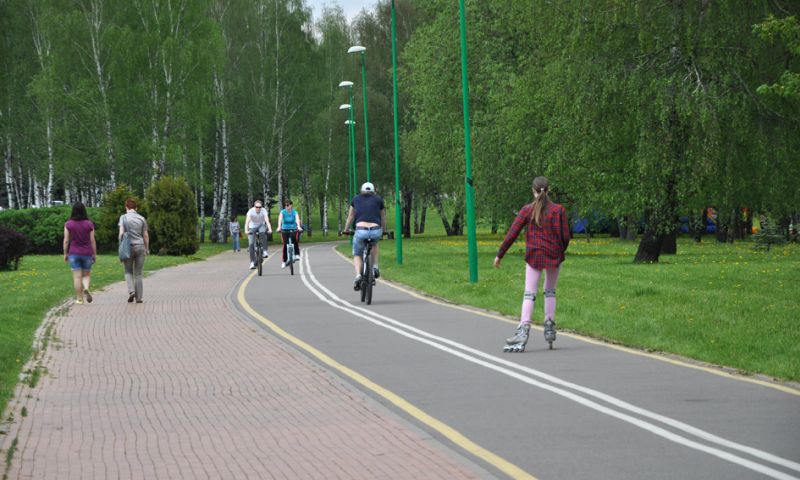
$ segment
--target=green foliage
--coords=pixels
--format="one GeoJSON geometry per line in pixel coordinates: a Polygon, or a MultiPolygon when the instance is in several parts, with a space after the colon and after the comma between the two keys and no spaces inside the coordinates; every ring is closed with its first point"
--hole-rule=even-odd
{"type": "MultiPolygon", "coordinates": [[[[7,210],[0,213],[0,224],[17,231],[29,238],[31,253],[63,253],[63,238],[64,224],[69,218],[72,208],[68,206],[60,206],[36,209],[7,210]]],[[[90,217],[97,212],[96,209],[86,209],[90,217]]]]}
{"type": "Polygon", "coordinates": [[[113,190],[107,192],[103,195],[102,204],[99,210],[95,223],[96,230],[95,235],[98,251],[110,251],[115,249],[118,243],[119,229],[119,217],[126,213],[125,202],[128,198],[132,198],[139,203],[139,200],[128,185],[122,184],[113,190]]]}
{"type": "MultiPolygon", "coordinates": [[[[779,18],[770,14],[765,21],[753,27],[754,33],[765,42],[777,42],[782,44],[786,50],[789,57],[800,58],[800,23],[795,15],[779,18]]],[[[770,85],[765,84],[758,87],[757,92],[761,94],[777,96],[796,101],[800,100],[800,72],[787,69],[781,73],[777,82],[770,85]]],[[[787,68],[792,62],[786,61],[787,68]]]]}
{"type": "Polygon", "coordinates": [[[20,259],[24,256],[28,249],[28,238],[24,235],[10,228],[0,225],[0,270],[18,270],[20,259]]]}
{"type": "Polygon", "coordinates": [[[185,179],[166,176],[155,181],[148,189],[145,195],[148,215],[148,225],[150,233],[150,250],[160,255],[189,255],[195,253],[199,247],[196,235],[197,220],[194,208],[195,202],[194,194],[185,179]]]}

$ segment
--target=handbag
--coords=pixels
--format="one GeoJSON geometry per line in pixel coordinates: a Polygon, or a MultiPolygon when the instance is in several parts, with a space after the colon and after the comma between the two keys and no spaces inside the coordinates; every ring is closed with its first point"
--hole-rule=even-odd
{"type": "Polygon", "coordinates": [[[122,217],[123,223],[123,227],[124,231],[119,244],[118,251],[119,257],[122,262],[131,258],[131,243],[130,238],[128,232],[127,224],[125,215],[122,217]]]}

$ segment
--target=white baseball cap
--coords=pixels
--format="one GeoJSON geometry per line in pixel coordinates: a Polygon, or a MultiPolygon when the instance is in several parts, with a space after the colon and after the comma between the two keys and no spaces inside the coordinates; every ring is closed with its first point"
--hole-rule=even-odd
{"type": "Polygon", "coordinates": [[[375,190],[374,185],[370,182],[366,182],[364,183],[363,183],[360,189],[361,192],[373,192],[374,194],[375,190]]]}

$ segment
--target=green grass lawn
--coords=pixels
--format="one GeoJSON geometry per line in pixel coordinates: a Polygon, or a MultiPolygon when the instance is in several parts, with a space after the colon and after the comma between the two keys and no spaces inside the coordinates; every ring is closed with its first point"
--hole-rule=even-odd
{"type": "MultiPolygon", "coordinates": [[[[4,410],[18,380],[22,366],[27,362],[32,353],[34,334],[48,310],[74,295],[71,271],[61,255],[30,255],[23,258],[18,271],[0,271],[0,349],[0,413],[4,410]]],[[[92,270],[92,288],[96,290],[110,284],[124,280],[123,269],[115,254],[105,254],[99,256],[92,270]]],[[[230,245],[204,243],[195,255],[187,257],[148,256],[144,269],[151,271],[205,258],[230,248],[230,245]]]]}
{"type": "MultiPolygon", "coordinates": [[[[638,243],[598,237],[588,243],[582,238],[573,239],[559,278],[557,320],[559,328],[637,348],[674,353],[694,359],[794,381],[800,378],[800,244],[774,248],[771,252],[755,251],[750,242],[719,244],[709,237],[699,245],[688,239],[679,240],[678,255],[662,256],[659,264],[637,265],[632,262],[638,243]]],[[[518,318],[524,285],[523,240],[519,239],[505,257],[500,269],[493,269],[492,263],[502,236],[482,233],[478,238],[479,282],[469,283],[466,237],[420,236],[403,242],[404,265],[398,266],[395,260],[395,242],[386,240],[382,244],[380,266],[385,277],[439,297],[518,318]]],[[[543,299],[540,282],[534,322],[542,324],[543,299]]],[[[342,252],[349,252],[349,246],[340,246],[342,252]]]]}

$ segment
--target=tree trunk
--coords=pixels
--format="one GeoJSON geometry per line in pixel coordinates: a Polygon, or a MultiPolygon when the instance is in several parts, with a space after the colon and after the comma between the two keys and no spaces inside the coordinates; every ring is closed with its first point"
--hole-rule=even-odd
{"type": "Polygon", "coordinates": [[[198,131],[197,139],[198,141],[198,155],[199,193],[198,197],[199,199],[198,212],[200,219],[200,242],[205,243],[205,204],[204,159],[201,136],[198,131]]]}
{"type": "Polygon", "coordinates": [[[664,236],[662,245],[661,250],[661,254],[671,254],[673,255],[677,253],[677,242],[678,230],[676,229],[669,234],[664,236]]]}
{"type": "Polygon", "coordinates": [[[641,238],[637,252],[633,263],[658,263],[659,257],[663,243],[663,237],[655,235],[651,229],[647,229],[641,238]]]}
{"type": "Polygon", "coordinates": [[[305,223],[308,227],[305,232],[308,237],[312,237],[311,220],[311,212],[312,194],[310,186],[310,182],[308,168],[303,168],[301,171],[301,192],[303,199],[304,216],[305,223]]]}
{"type": "Polygon", "coordinates": [[[413,198],[414,196],[413,191],[409,189],[403,192],[404,201],[403,208],[403,220],[402,233],[403,237],[407,238],[411,238],[411,218],[413,198]]]}
{"type": "Polygon", "coordinates": [[[419,225],[419,234],[425,234],[426,219],[428,203],[427,201],[427,197],[423,197],[421,200],[422,205],[421,207],[419,225]]]}
{"type": "Polygon", "coordinates": [[[220,205],[220,193],[219,170],[220,135],[220,124],[218,115],[215,119],[216,123],[215,136],[215,145],[213,169],[213,180],[212,215],[209,239],[212,243],[218,242],[218,230],[217,225],[219,217],[220,205]]]}
{"type": "Polygon", "coordinates": [[[229,208],[230,188],[229,181],[230,167],[230,163],[227,140],[227,123],[224,117],[221,122],[222,128],[221,138],[222,142],[223,166],[221,192],[221,201],[218,222],[219,235],[221,244],[227,242],[228,229],[226,227],[226,219],[230,218],[229,208]]]}
{"type": "Polygon", "coordinates": [[[433,198],[434,206],[439,214],[441,219],[447,236],[453,235],[452,227],[448,219],[442,203],[441,198],[439,194],[434,194],[433,198]]]}
{"type": "Polygon", "coordinates": [[[7,196],[7,204],[8,208],[13,209],[17,207],[17,203],[12,165],[12,142],[10,132],[6,136],[6,146],[4,154],[4,166],[5,188],[7,196]]]}
{"type": "Polygon", "coordinates": [[[329,127],[328,143],[328,149],[327,162],[324,171],[324,178],[323,191],[320,198],[321,218],[321,224],[323,237],[328,235],[328,206],[329,188],[332,159],[333,128],[329,127]]]}

